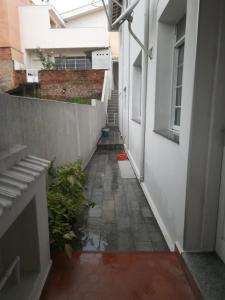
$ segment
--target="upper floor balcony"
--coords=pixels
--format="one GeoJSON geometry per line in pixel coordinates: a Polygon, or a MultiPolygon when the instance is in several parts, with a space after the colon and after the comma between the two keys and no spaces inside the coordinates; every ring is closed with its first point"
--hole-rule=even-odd
{"type": "Polygon", "coordinates": [[[41,5],[39,6],[22,6],[19,11],[20,19],[20,29],[22,46],[23,50],[28,49],[34,49],[38,47],[44,49],[83,48],[105,48],[109,47],[109,34],[106,28],[102,27],[81,27],[67,28],[65,23],[51,5],[41,5]]]}
{"type": "Polygon", "coordinates": [[[35,30],[30,31],[28,27],[24,32],[23,37],[23,49],[35,49],[39,46],[41,49],[45,49],[82,48],[108,48],[109,44],[108,32],[103,28],[67,28],[47,29],[43,31],[35,30]]]}

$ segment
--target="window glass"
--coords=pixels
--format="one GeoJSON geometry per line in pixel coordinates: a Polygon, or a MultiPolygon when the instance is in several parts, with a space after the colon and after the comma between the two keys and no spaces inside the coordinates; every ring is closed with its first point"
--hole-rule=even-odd
{"type": "Polygon", "coordinates": [[[180,107],[176,107],[175,110],[175,118],[174,125],[179,126],[180,126],[180,120],[181,112],[181,108],[180,107]]]}
{"type": "Polygon", "coordinates": [[[182,96],[183,74],[184,53],[185,45],[185,34],[186,20],[186,16],[185,16],[177,23],[176,28],[176,41],[174,46],[175,56],[175,61],[174,70],[175,74],[174,87],[174,92],[175,92],[173,104],[173,129],[174,129],[178,130],[180,125],[181,116],[182,96]]]}

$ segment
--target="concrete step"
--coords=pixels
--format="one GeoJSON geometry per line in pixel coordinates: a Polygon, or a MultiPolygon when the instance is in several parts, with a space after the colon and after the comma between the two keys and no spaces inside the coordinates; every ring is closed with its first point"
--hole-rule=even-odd
{"type": "Polygon", "coordinates": [[[118,108],[118,105],[114,104],[116,105],[109,104],[108,107],[109,108],[118,108]]]}
{"type": "Polygon", "coordinates": [[[110,113],[117,112],[118,112],[118,108],[108,108],[107,112],[108,110],[108,113],[112,112],[110,113]]]}
{"type": "Polygon", "coordinates": [[[27,189],[28,187],[28,185],[24,183],[22,183],[19,181],[15,179],[4,177],[6,176],[0,176],[0,184],[2,183],[6,185],[8,187],[17,188],[23,190],[27,189]]]}
{"type": "Polygon", "coordinates": [[[118,113],[118,109],[108,109],[107,112],[108,114],[112,113],[110,114],[117,113],[118,113]]]}

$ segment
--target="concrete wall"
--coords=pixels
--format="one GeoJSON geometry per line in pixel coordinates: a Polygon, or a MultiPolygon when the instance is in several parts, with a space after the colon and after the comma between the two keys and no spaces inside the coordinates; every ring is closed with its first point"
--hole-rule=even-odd
{"type": "Polygon", "coordinates": [[[29,152],[34,155],[51,160],[55,157],[58,164],[74,161],[81,158],[86,164],[92,154],[96,150],[96,145],[101,133],[101,128],[105,126],[106,118],[104,103],[96,100],[96,106],[73,104],[68,103],[36,99],[32,99],[12,96],[7,94],[0,94],[0,148],[4,148],[15,143],[27,145],[30,150],[29,152]]]}

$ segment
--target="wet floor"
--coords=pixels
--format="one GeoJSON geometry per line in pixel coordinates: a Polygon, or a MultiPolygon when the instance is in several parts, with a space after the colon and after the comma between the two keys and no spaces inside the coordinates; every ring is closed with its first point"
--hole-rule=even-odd
{"type": "Polygon", "coordinates": [[[70,260],[63,252],[52,254],[53,266],[40,300],[152,300],[164,300],[168,299],[179,300],[192,300],[197,299],[192,290],[179,259],[175,253],[169,252],[163,236],[144,195],[137,179],[122,179],[116,156],[122,150],[114,150],[111,143],[107,149],[106,139],[93,157],[86,169],[87,177],[87,197],[95,203],[95,207],[89,209],[74,227],[79,238],[74,245],[75,249],[80,251],[74,251],[70,260]]]}
{"type": "Polygon", "coordinates": [[[74,252],[71,261],[62,253],[55,254],[53,258],[53,267],[46,286],[42,294],[41,300],[138,300],[165,300],[169,299],[178,300],[192,300],[197,299],[194,294],[190,286],[183,270],[175,253],[167,252],[162,253],[158,252],[113,253],[88,253],[74,252]]]}
{"type": "Polygon", "coordinates": [[[87,195],[89,199],[95,203],[94,207],[88,210],[78,226],[76,223],[74,227],[79,229],[77,233],[80,241],[75,243],[75,249],[87,251],[157,251],[169,250],[166,243],[137,179],[122,179],[116,156],[122,150],[98,150],[95,154],[87,167],[86,172],[88,177],[87,186],[87,195]]]}

